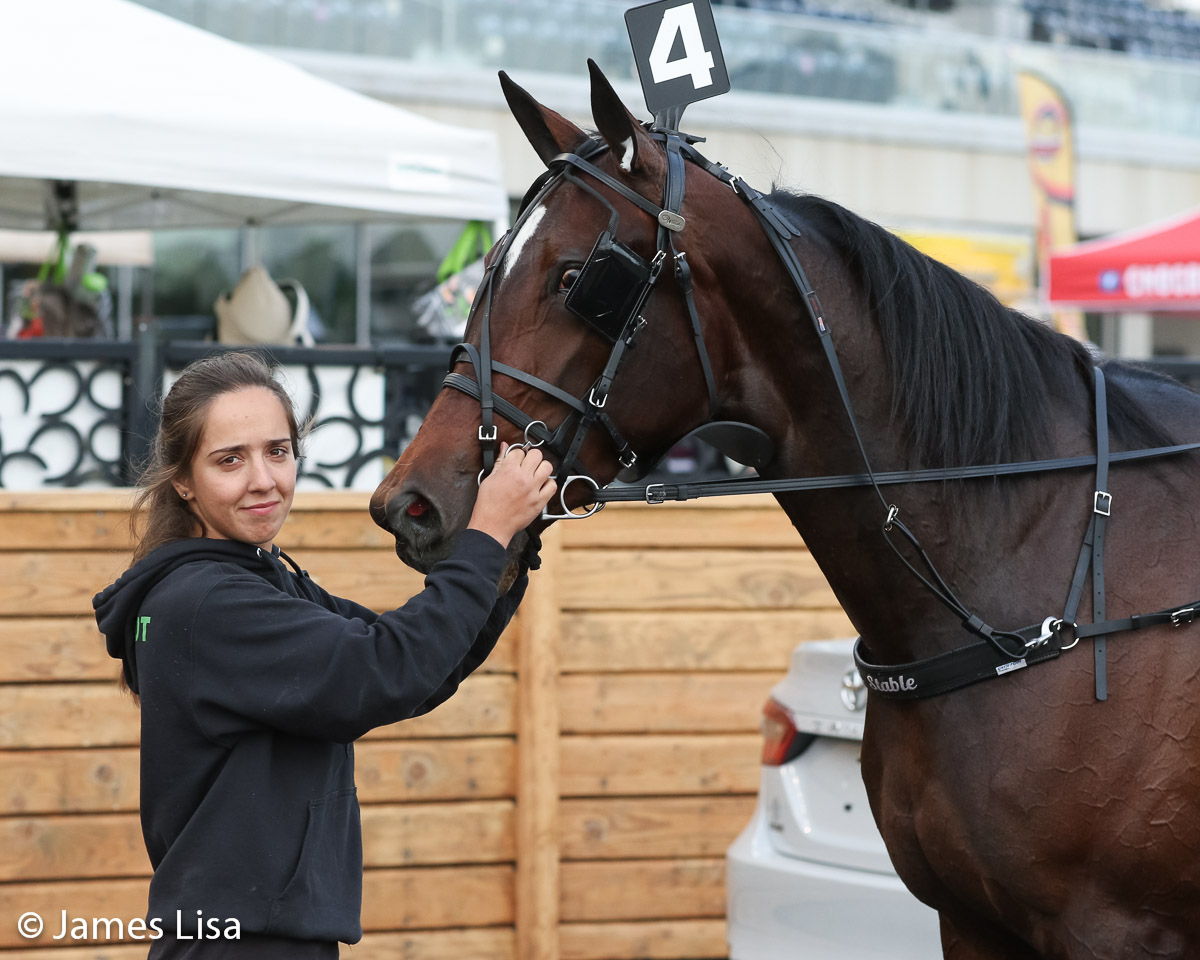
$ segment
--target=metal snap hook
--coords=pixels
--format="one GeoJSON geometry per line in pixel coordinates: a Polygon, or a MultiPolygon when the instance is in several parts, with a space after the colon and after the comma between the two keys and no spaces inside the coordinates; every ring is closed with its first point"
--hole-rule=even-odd
{"type": "Polygon", "coordinates": [[[1040,635],[1032,640],[1027,641],[1025,645],[1026,649],[1032,649],[1046,644],[1051,638],[1057,634],[1063,623],[1063,619],[1049,616],[1042,622],[1040,635]]]}

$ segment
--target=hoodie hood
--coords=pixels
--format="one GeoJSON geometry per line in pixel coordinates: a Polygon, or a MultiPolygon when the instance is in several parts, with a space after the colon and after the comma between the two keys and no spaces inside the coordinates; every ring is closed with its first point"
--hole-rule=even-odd
{"type": "Polygon", "coordinates": [[[94,596],[93,606],[100,631],[105,637],[107,651],[111,657],[122,661],[125,680],[135,694],[139,693],[134,644],[137,638],[138,613],[148,593],[169,574],[185,564],[201,561],[215,561],[235,564],[264,576],[271,581],[278,581],[282,574],[281,566],[272,560],[280,555],[277,546],[271,552],[238,541],[203,538],[190,538],[169,543],[157,548],[129,569],[116,581],[94,596]]]}

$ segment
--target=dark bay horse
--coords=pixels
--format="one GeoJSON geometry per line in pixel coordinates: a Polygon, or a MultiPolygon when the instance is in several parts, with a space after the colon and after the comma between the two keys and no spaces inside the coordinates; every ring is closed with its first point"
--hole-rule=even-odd
{"type": "MultiPolygon", "coordinates": [[[[1200,957],[1200,629],[1198,624],[1113,634],[1108,643],[1108,700],[1096,701],[1090,639],[1055,659],[930,699],[898,701],[871,694],[861,761],[872,808],[896,868],[909,889],[940,913],[946,958],[1200,957]]],[[[832,201],[778,191],[768,198],[796,229],[790,243],[819,295],[865,448],[876,471],[1095,455],[1094,357],[1084,346],[1000,305],[989,293],[832,201]]],[[[773,440],[774,456],[759,469],[765,479],[862,472],[863,459],[804,303],[748,205],[725,183],[690,162],[673,250],[686,253],[701,349],[680,275],[668,266],[640,312],[646,321],[603,399],[609,428],[588,431],[576,462],[602,485],[618,475],[623,443],[646,463],[708,419],[756,425],[773,440]]],[[[649,261],[661,239],[651,211],[662,203],[669,162],[662,142],[635,120],[593,64],[592,109],[599,136],[590,136],[501,76],[514,116],[543,162],[586,152],[607,180],[576,172],[533,197],[510,239],[493,253],[490,297],[478,299],[466,340],[491,359],[491,391],[554,430],[576,411],[563,397],[588,397],[612,352],[613,342],[564,306],[599,235],[615,225],[619,241],[649,261]],[[552,393],[511,372],[521,371],[561,391],[552,393]]],[[[1095,475],[1086,469],[891,487],[888,494],[954,591],[988,622],[1013,629],[1062,610],[1094,504],[1095,475]]],[[[974,639],[883,544],[881,502],[869,487],[777,495],[853,623],[881,662],[894,665],[957,649],[974,639]]],[[[1112,466],[1106,555],[1108,618],[1123,617],[1200,597],[1200,465],[1190,455],[1112,466]]],[[[478,397],[460,387],[441,392],[416,438],[372,499],[372,516],[395,535],[399,557],[421,570],[438,560],[470,518],[479,471],[493,453],[478,397]]],[[[1108,360],[1108,423],[1114,451],[1200,438],[1200,397],[1174,383],[1108,360]]],[[[494,418],[499,440],[520,441],[522,431],[501,413],[494,418]]],[[[467,351],[454,367],[467,380],[481,372],[467,351]]],[[[1076,620],[1091,621],[1091,592],[1085,589],[1076,620]]],[[[576,486],[567,501],[588,502],[588,489],[576,486]]]]}

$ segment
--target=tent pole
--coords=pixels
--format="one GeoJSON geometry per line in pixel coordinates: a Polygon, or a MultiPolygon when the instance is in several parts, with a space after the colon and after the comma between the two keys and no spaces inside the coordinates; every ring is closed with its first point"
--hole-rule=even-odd
{"type": "Polygon", "coordinates": [[[133,306],[134,268],[128,264],[117,267],[117,337],[121,340],[131,340],[133,335],[133,306]]]}
{"type": "Polygon", "coordinates": [[[355,344],[362,347],[369,346],[371,342],[370,319],[371,295],[371,250],[369,228],[368,224],[362,222],[355,224],[354,241],[356,272],[355,301],[355,344]]]}

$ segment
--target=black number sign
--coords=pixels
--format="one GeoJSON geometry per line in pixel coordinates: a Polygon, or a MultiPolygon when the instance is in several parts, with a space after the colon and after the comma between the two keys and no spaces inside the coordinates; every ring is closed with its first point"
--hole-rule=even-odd
{"type": "Polygon", "coordinates": [[[727,92],[731,88],[709,0],[658,0],[626,11],[625,18],[647,106],[654,114],[727,92]]]}

